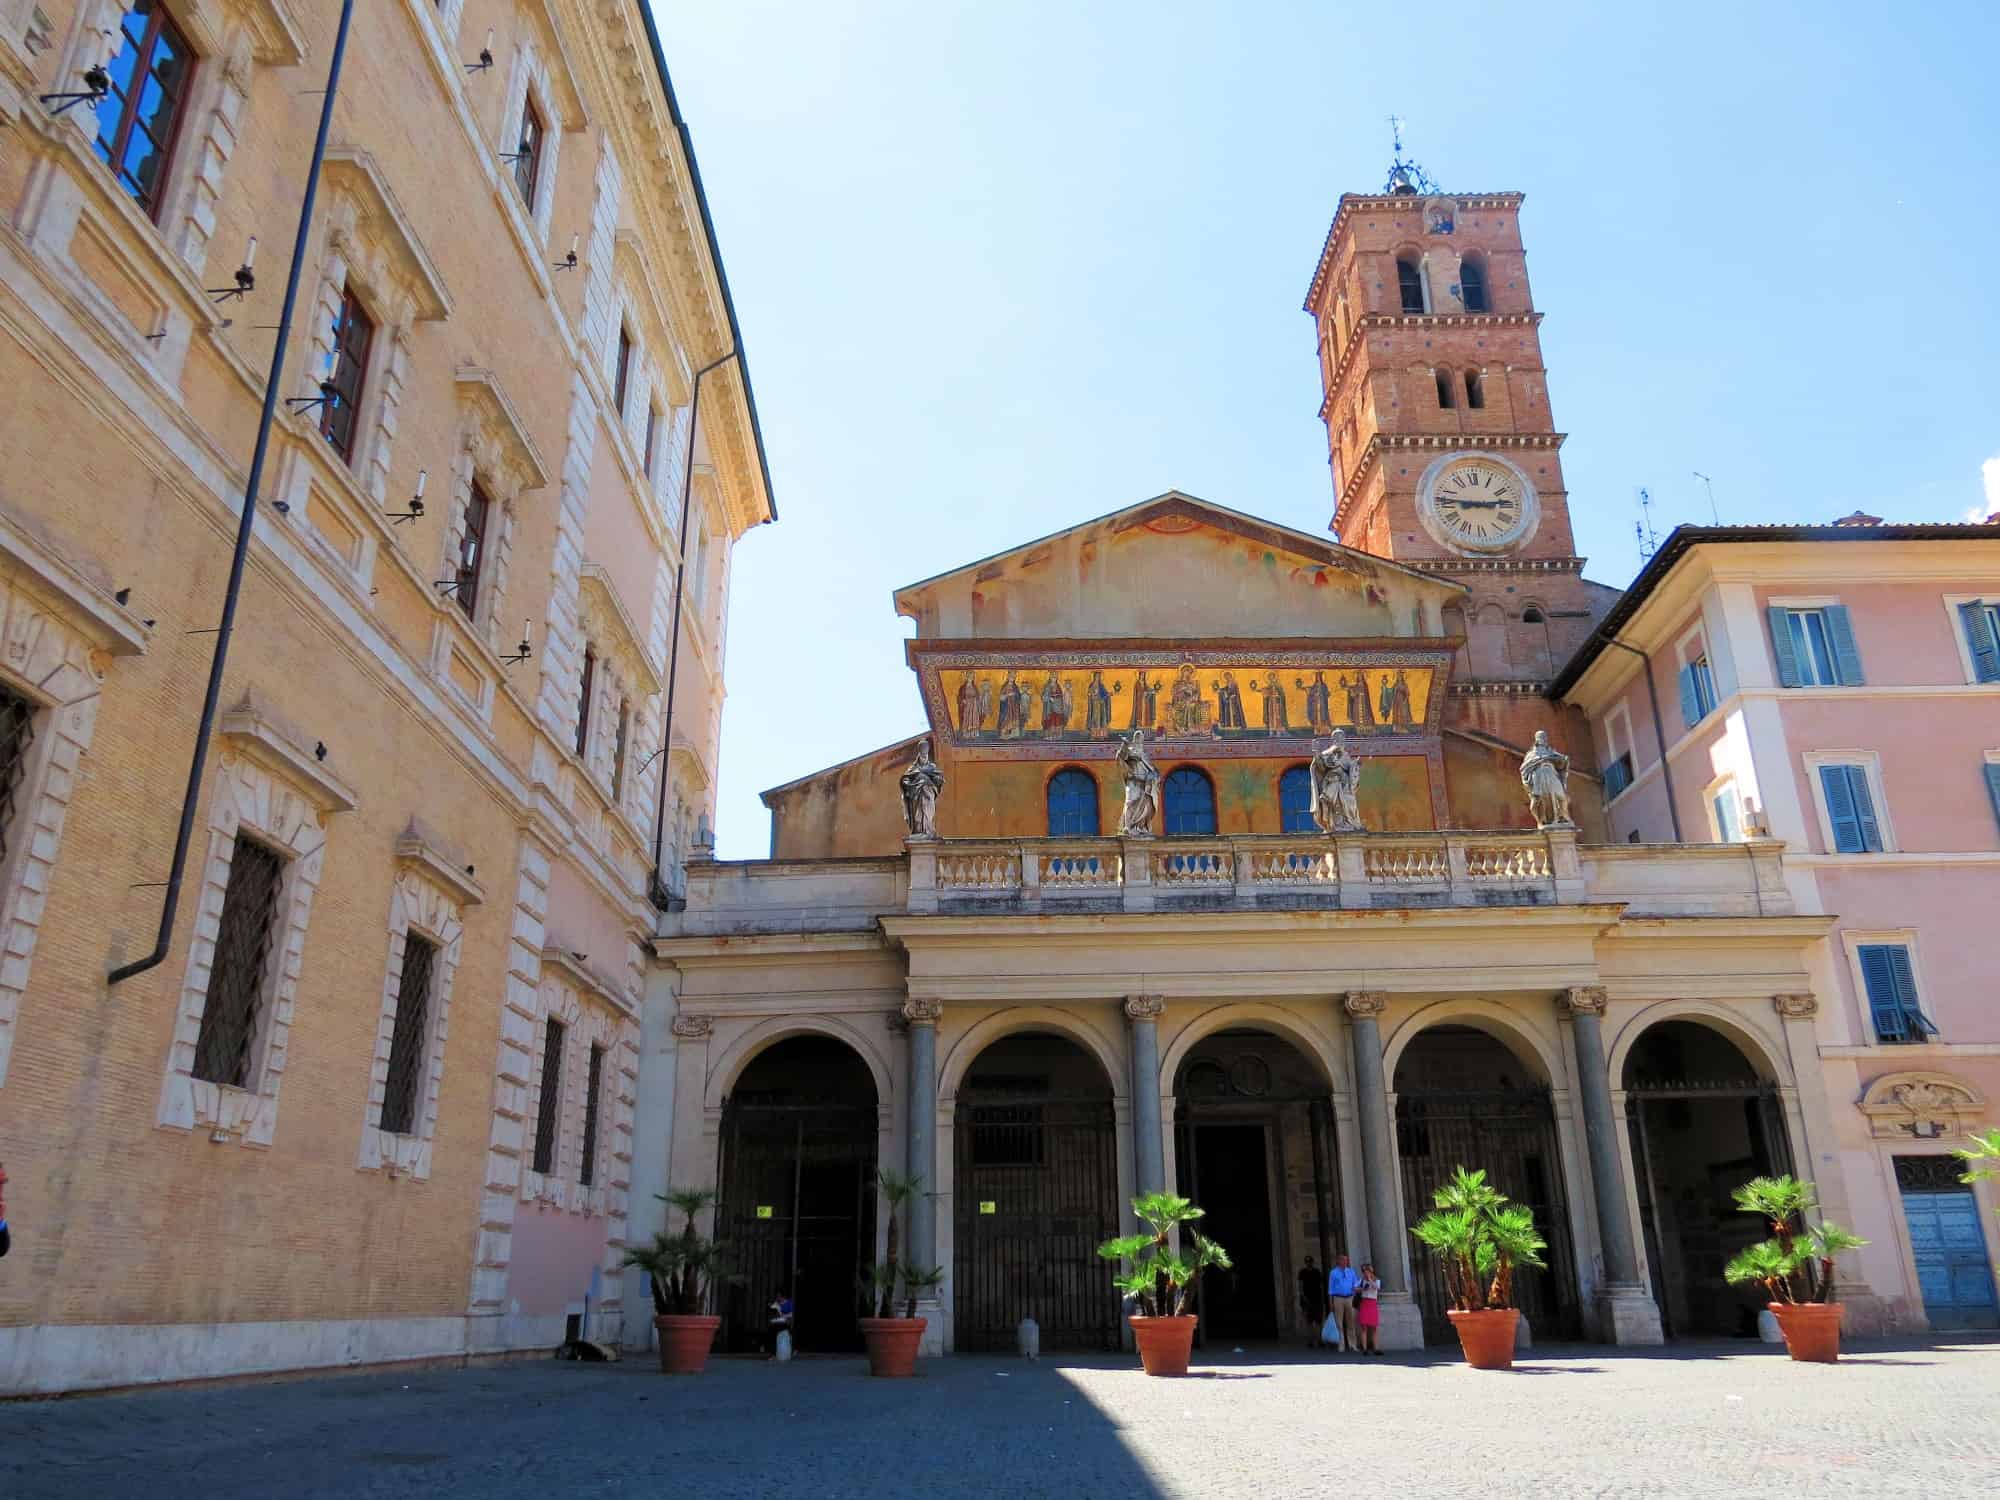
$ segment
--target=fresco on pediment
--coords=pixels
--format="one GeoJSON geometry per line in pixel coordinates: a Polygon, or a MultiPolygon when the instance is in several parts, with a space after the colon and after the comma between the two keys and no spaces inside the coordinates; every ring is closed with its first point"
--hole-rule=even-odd
{"type": "Polygon", "coordinates": [[[1140,727],[1170,741],[1250,742],[1322,736],[1339,726],[1357,735],[1418,733],[1428,723],[1436,671],[1429,665],[1260,665],[1252,661],[1242,665],[1155,665],[948,667],[938,671],[938,683],[956,738],[963,743],[1109,740],[1140,727]]]}

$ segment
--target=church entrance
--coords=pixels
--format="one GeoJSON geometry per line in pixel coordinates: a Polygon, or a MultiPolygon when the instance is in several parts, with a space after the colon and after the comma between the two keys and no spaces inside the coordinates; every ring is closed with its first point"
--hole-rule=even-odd
{"type": "MultiPolygon", "coordinates": [[[[1550,1092],[1499,1040],[1470,1027],[1439,1025],[1414,1038],[1398,1065],[1395,1078],[1397,1139],[1405,1212],[1411,1226],[1434,1206],[1434,1194],[1458,1166],[1486,1170],[1488,1182],[1510,1198],[1532,1209],[1537,1227],[1547,1241],[1546,1269],[1516,1272],[1515,1299],[1537,1339],[1573,1339],[1581,1334],[1580,1304],[1564,1184],[1550,1092]]],[[[1449,1303],[1438,1262],[1412,1240],[1413,1291],[1422,1311],[1425,1341],[1450,1344],[1455,1338],[1446,1314],[1449,1303]]]]}
{"type": "Polygon", "coordinates": [[[1014,1350],[1021,1319],[1034,1317],[1044,1350],[1115,1350],[1119,1340],[1119,1305],[1112,1264],[1097,1255],[1096,1246],[1120,1232],[1116,1128],[1112,1088],[1097,1060],[1064,1036],[1023,1032],[995,1041],[976,1058],[958,1091],[953,1133],[953,1268],[955,1349],[970,1352],[1014,1350]]]}
{"type": "Polygon", "coordinates": [[[1204,1272],[1199,1307],[1202,1340],[1304,1339],[1309,1331],[1300,1307],[1299,1277],[1307,1257],[1315,1262],[1314,1280],[1321,1279],[1339,1245],[1340,1204],[1329,1096],[1331,1085],[1315,1063],[1287,1042],[1267,1032],[1229,1029],[1207,1038],[1190,1053],[1175,1079],[1177,1190],[1206,1211],[1199,1228],[1230,1252],[1232,1269],[1204,1272]]]}
{"type": "Polygon", "coordinates": [[[821,1036],[799,1036],[775,1043],[748,1063],[724,1104],[720,1135],[718,1237],[732,1246],[736,1280],[721,1283],[717,1307],[723,1319],[717,1347],[735,1353],[761,1349],[767,1332],[768,1307],[782,1289],[791,1289],[795,1303],[795,1344],[801,1352],[859,1351],[859,1275],[874,1256],[878,1119],[874,1082],[862,1058],[842,1042],[821,1036]]]}
{"type": "Polygon", "coordinates": [[[1740,1250],[1766,1236],[1764,1221],[1735,1208],[1733,1190],[1754,1177],[1791,1171],[1791,1160],[1777,1089],[1725,1035],[1699,1022],[1664,1020],[1637,1038],[1623,1070],[1627,1120],[1652,1289],[1667,1337],[1755,1337],[1757,1313],[1766,1300],[1751,1289],[1727,1285],[1722,1267],[1740,1250]]]}

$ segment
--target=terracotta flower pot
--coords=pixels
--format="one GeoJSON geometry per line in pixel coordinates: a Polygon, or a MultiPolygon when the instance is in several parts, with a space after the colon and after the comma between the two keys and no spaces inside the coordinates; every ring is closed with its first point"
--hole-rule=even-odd
{"type": "Polygon", "coordinates": [[[700,1374],[704,1369],[721,1320],[718,1316],[684,1315],[661,1315],[654,1318],[659,1340],[659,1355],[662,1372],[668,1374],[700,1374]]]}
{"type": "Polygon", "coordinates": [[[1493,1370],[1511,1370],[1516,1344],[1516,1330],[1519,1314],[1516,1309],[1485,1309],[1472,1311],[1449,1310],[1447,1315],[1458,1334],[1467,1364],[1474,1369],[1493,1370]]]}
{"type": "Polygon", "coordinates": [[[1129,1318],[1145,1373],[1149,1376],[1185,1376],[1188,1372],[1192,1344],[1198,1320],[1195,1315],[1149,1317],[1134,1315],[1129,1318]]]}
{"type": "Polygon", "coordinates": [[[1783,1304],[1773,1302],[1768,1307],[1777,1321],[1792,1361],[1831,1363],[1838,1361],[1843,1308],[1839,1303],[1813,1304],[1783,1304]]]}
{"type": "Polygon", "coordinates": [[[927,1318],[863,1318],[858,1321],[865,1341],[871,1376],[880,1377],[909,1377],[913,1375],[922,1336],[927,1326],[927,1318]]]}

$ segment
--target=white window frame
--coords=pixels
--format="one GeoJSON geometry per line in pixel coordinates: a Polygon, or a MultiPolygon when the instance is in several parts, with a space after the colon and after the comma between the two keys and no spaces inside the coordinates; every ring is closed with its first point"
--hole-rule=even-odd
{"type": "Polygon", "coordinates": [[[1970,648],[1959,612],[1962,605],[1979,603],[1991,607],[2000,606],[2000,589],[1990,592],[1941,595],[1947,619],[1949,633],[1959,657],[1963,682],[1968,685],[2000,690],[2000,683],[1978,681],[1970,648]]]}
{"type": "Polygon", "coordinates": [[[1854,1002],[1853,1035],[1862,1039],[1867,1047],[1898,1056],[1903,1056],[1945,1043],[1944,1030],[1933,1005],[1934,993],[1925,971],[1919,929],[1908,927],[1895,929],[1842,929],[1840,934],[1848,966],[1848,973],[1854,1002]],[[1877,1035],[1860,954],[1862,946],[1903,945],[1908,951],[1920,1011],[1940,1033],[1923,1041],[1904,1043],[1884,1043],[1877,1035]]]}
{"type": "Polygon", "coordinates": [[[543,950],[541,997],[524,1114],[519,1195],[523,1201],[538,1202],[583,1215],[608,1215],[629,1184],[629,1167],[620,1164],[630,1156],[630,1090],[626,1052],[636,1053],[636,1028],[609,1010],[600,998],[598,981],[551,945],[543,950]],[[548,1174],[533,1169],[533,1150],[543,1086],[547,1023],[552,1018],[564,1026],[564,1054],[560,1070],[555,1145],[548,1174]],[[604,1048],[592,1184],[580,1182],[590,1047],[604,1048]]]}
{"type": "Polygon", "coordinates": [[[1878,854],[1900,852],[1884,789],[1879,753],[1873,750],[1837,749],[1804,752],[1802,759],[1813,800],[1823,847],[1821,852],[1827,856],[1866,860],[1876,858],[1878,854]],[[1829,766],[1860,767],[1864,771],[1882,844],[1882,850],[1860,853],[1842,853],[1837,847],[1820,771],[1829,766]]]}
{"type": "MultiPolygon", "coordinates": [[[[1841,598],[1831,595],[1810,596],[1767,596],[1764,602],[1766,611],[1774,609],[1796,612],[1819,612],[1842,606],[1841,598]]],[[[1855,684],[1843,684],[1840,680],[1830,632],[1827,637],[1828,662],[1833,671],[1833,681],[1802,681],[1798,686],[1812,688],[1836,687],[1855,684]]],[[[1767,641],[1764,646],[1771,655],[1772,681],[1777,681],[1777,665],[1774,644],[1767,641]]],[[[1799,658],[1803,666],[1805,656],[1799,658]]]]}
{"type": "Polygon", "coordinates": [[[1625,787],[1605,801],[1607,808],[1628,793],[1637,784],[1640,773],[1633,736],[1629,706],[1621,700],[1608,710],[1601,721],[1605,740],[1605,756],[1603,764],[1607,768],[1623,754],[1631,757],[1632,777],[1625,787]],[[1619,748],[1622,728],[1623,749],[1619,748]]]}
{"type": "Polygon", "coordinates": [[[1748,810],[1734,774],[1730,773],[1714,779],[1704,790],[1704,806],[1713,842],[1723,844],[1744,842],[1749,836],[1750,820],[1748,810]],[[1732,838],[1724,828],[1716,804],[1726,796],[1733,802],[1737,824],[1736,834],[1732,838]]]}
{"type": "Polygon", "coordinates": [[[495,149],[496,165],[506,174],[500,185],[504,194],[523,214],[531,228],[533,241],[546,248],[554,203],[560,145],[564,129],[564,114],[556,102],[552,76],[532,37],[523,37],[517,45],[509,82],[507,111],[495,149]],[[533,203],[523,204],[509,163],[497,161],[498,154],[518,149],[526,102],[531,96],[544,128],[533,203]]]}
{"type": "Polygon", "coordinates": [[[1705,624],[1697,624],[1678,639],[1676,645],[1677,677],[1680,670],[1693,667],[1696,662],[1706,663],[1707,692],[1709,700],[1694,724],[1687,728],[1688,733],[1705,726],[1720,706],[1721,696],[1716,682],[1714,658],[1708,647],[1705,624]]]}

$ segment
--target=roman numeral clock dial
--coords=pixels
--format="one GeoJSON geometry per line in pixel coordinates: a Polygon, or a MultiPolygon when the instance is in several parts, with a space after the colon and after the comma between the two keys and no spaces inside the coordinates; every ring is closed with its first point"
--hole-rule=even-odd
{"type": "Polygon", "coordinates": [[[1438,542],[1454,550],[1469,553],[1499,553],[1517,548],[1531,536],[1538,518],[1538,503],[1532,484],[1517,466],[1495,455],[1458,452],[1435,461],[1424,474],[1419,489],[1419,513],[1425,527],[1438,542]]]}

